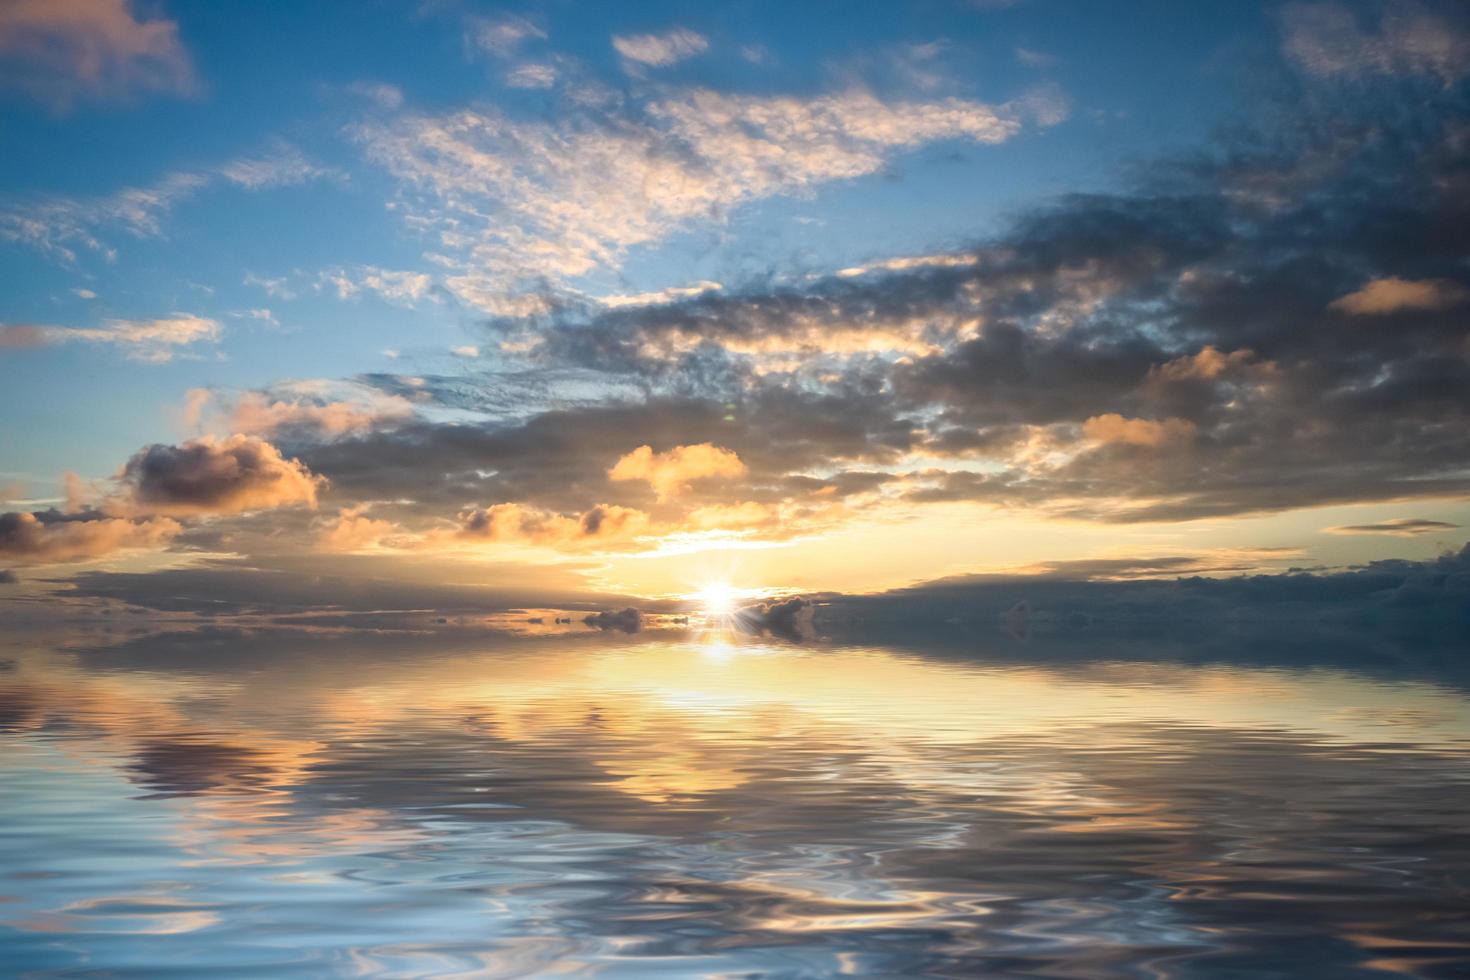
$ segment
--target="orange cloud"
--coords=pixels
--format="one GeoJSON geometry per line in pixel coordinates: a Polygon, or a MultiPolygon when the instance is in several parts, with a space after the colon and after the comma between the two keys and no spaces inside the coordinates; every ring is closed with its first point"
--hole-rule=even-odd
{"type": "Polygon", "coordinates": [[[1470,299],[1470,291],[1450,280],[1410,280],[1394,277],[1370,280],[1363,287],[1330,303],[1329,309],[1354,315],[1380,315],[1404,311],[1437,311],[1447,309],[1470,299]]]}
{"type": "Polygon", "coordinates": [[[12,512],[0,515],[0,555],[9,560],[39,564],[82,561],[104,556],[122,550],[154,548],[164,545],[183,529],[177,522],[168,518],[157,518],[141,521],[118,518],[40,520],[32,513],[12,512]]]}
{"type": "Polygon", "coordinates": [[[639,480],[648,482],[661,501],[685,493],[693,481],[711,478],[736,478],[747,472],[745,465],[734,452],[708,443],[677,447],[666,452],[656,454],[649,445],[644,445],[621,457],[608,472],[608,477],[615,481],[639,480]]]}
{"type": "Polygon", "coordinates": [[[1151,369],[1151,376],[1165,381],[1212,380],[1230,371],[1247,366],[1255,356],[1254,352],[1247,348],[1238,349],[1227,354],[1212,345],[1207,345],[1195,354],[1182,356],[1151,369]]]}
{"type": "Polygon", "coordinates": [[[559,546],[632,537],[648,526],[647,515],[638,510],[612,505],[598,505],[579,515],[567,515],[515,503],[502,503],[483,508],[469,508],[460,514],[461,527],[457,535],[461,538],[518,542],[554,546],[559,546]]]}
{"type": "Polygon", "coordinates": [[[1152,448],[1158,448],[1171,443],[1187,441],[1193,438],[1196,430],[1194,424],[1184,419],[1170,418],[1161,421],[1125,418],[1115,412],[1089,418],[1084,424],[1083,433],[1087,438],[1103,443],[1115,443],[1152,448]]]}
{"type": "MultiPolygon", "coordinates": [[[[326,401],[298,398],[290,400],[255,391],[239,393],[232,401],[224,399],[219,414],[210,411],[212,426],[220,423],[228,432],[262,436],[286,430],[309,429],[331,437],[368,431],[380,423],[402,421],[412,416],[414,406],[404,397],[375,393],[356,400],[341,399],[326,401]]],[[[186,393],[183,414],[184,426],[192,428],[205,422],[205,414],[217,396],[207,389],[191,389],[186,393]]]]}
{"type": "Polygon", "coordinates": [[[383,542],[385,538],[402,533],[402,529],[392,521],[377,519],[366,516],[367,506],[340,508],[337,517],[319,527],[314,541],[320,550],[332,552],[352,552],[370,549],[383,542]]]}

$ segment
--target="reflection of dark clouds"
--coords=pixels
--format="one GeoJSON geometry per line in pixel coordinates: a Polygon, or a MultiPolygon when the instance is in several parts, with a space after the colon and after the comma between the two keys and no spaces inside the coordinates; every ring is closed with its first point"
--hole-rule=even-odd
{"type": "Polygon", "coordinates": [[[172,738],[159,737],[143,741],[133,756],[130,768],[139,783],[153,792],[172,795],[192,795],[221,790],[236,792],[262,789],[270,783],[275,772],[271,765],[250,748],[218,741],[179,736],[172,738]]]}

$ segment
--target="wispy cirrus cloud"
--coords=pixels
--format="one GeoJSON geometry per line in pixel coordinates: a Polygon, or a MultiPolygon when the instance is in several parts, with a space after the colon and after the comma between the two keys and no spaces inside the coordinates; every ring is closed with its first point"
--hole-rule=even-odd
{"type": "Polygon", "coordinates": [[[708,38],[687,28],[675,28],[660,34],[614,35],[611,41],[613,47],[626,62],[636,66],[657,67],[666,67],[705,52],[709,46],[708,38]]]}
{"type": "Polygon", "coordinates": [[[32,248],[67,264],[78,260],[78,248],[97,253],[110,260],[115,257],[115,247],[106,240],[111,233],[120,232],[139,239],[163,235],[163,220],[177,205],[211,187],[223,184],[253,193],[339,175],[338,171],[317,165],[295,148],[283,144],[265,154],[243,157],[207,169],[175,171],[144,187],[126,187],[105,195],[85,197],[59,195],[13,196],[0,202],[0,239],[32,248]]]}
{"type": "Polygon", "coordinates": [[[896,153],[943,139],[998,144],[1017,134],[1031,110],[1019,105],[997,106],[956,98],[912,102],[888,101],[860,88],[813,98],[738,95],[699,89],[666,94],[634,109],[577,113],[549,121],[519,121],[487,107],[444,114],[405,114],[352,129],[368,156],[403,182],[403,211],[417,225],[436,233],[442,262],[457,267],[443,283],[462,300],[494,314],[519,315],[539,309],[535,291],[602,268],[616,268],[630,249],[657,241],[699,222],[715,220],[739,205],[775,195],[805,193],[823,184],[877,174],[896,153]]]}
{"type": "Polygon", "coordinates": [[[171,316],[148,320],[113,319],[105,321],[101,327],[87,328],[30,324],[0,324],[0,349],[17,349],[43,347],[75,343],[110,345],[120,349],[129,359],[153,363],[164,363],[173,359],[180,349],[207,342],[216,342],[222,333],[219,323],[214,319],[183,313],[176,313],[171,316]]]}
{"type": "Polygon", "coordinates": [[[9,0],[0,6],[0,86],[17,90],[58,112],[64,112],[80,101],[121,101],[147,92],[181,96],[196,92],[198,84],[191,61],[179,39],[177,22],[164,18],[140,19],[129,0],[9,0]]]}

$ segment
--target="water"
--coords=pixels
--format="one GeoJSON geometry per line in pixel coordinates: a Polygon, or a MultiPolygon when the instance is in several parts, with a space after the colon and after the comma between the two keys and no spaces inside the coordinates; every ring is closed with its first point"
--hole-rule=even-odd
{"type": "Polygon", "coordinates": [[[12,636],[0,651],[0,972],[17,975],[246,976],[973,977],[1334,977],[1470,975],[1470,699],[1439,657],[1361,664],[1329,656],[1292,667],[1217,656],[1191,663],[1118,639],[1082,655],[1004,636],[967,638],[958,650],[719,641],[674,632],[610,637],[577,627],[543,635],[187,630],[124,637],[98,634],[12,636]]]}

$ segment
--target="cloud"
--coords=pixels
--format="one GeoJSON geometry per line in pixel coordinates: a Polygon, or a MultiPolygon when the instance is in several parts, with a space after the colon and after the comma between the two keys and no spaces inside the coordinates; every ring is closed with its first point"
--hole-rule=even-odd
{"type": "Polygon", "coordinates": [[[686,493],[694,481],[714,478],[733,479],[745,474],[746,467],[735,453],[709,443],[681,446],[656,454],[649,445],[643,445],[621,457],[608,472],[609,479],[616,481],[640,480],[648,482],[660,499],[668,499],[686,493]]]}
{"type": "MultiPolygon", "coordinates": [[[[391,302],[407,306],[426,298],[438,298],[433,295],[434,280],[429,274],[403,270],[394,270],[371,266],[360,266],[350,269],[337,268],[319,273],[318,284],[332,286],[339,299],[345,300],[369,291],[391,302]]],[[[262,286],[270,293],[270,283],[262,282],[262,286]]]]}
{"type": "Polygon", "coordinates": [[[1352,8],[1336,3],[1290,4],[1283,10],[1284,48],[1288,58],[1313,75],[1327,77],[1410,74],[1428,75],[1448,85],[1470,74],[1470,30],[1466,29],[1463,12],[1446,6],[1446,16],[1439,15],[1428,5],[1408,0],[1380,5],[1382,13],[1376,30],[1365,28],[1352,8]]]}
{"type": "Polygon", "coordinates": [[[648,527],[648,515],[633,509],[610,505],[597,505],[581,514],[568,515],[514,503],[503,503],[485,507],[469,508],[459,515],[459,536],[465,539],[524,543],[556,547],[627,539],[640,533],[648,527]]]}
{"type": "Polygon", "coordinates": [[[893,154],[939,140],[959,139],[1000,144],[1021,129],[1016,111],[960,99],[891,103],[860,89],[812,98],[733,95],[698,89],[664,94],[634,109],[568,112],[549,122],[515,120],[491,109],[466,109],[443,115],[404,114],[352,130],[368,156],[401,181],[404,216],[438,235],[445,261],[458,269],[443,282],[461,300],[495,314],[517,316],[545,309],[535,293],[599,268],[617,268],[628,250],[721,215],[746,202],[879,172],[893,154]]]}
{"type": "Polygon", "coordinates": [[[273,153],[258,157],[245,157],[231,161],[217,168],[215,173],[229,183],[247,190],[254,191],[305,184],[323,178],[340,176],[339,172],[316,164],[294,147],[282,146],[273,153]]]}
{"type": "Polygon", "coordinates": [[[129,459],[117,476],[126,493],[120,502],[134,513],[176,516],[232,514],[296,505],[315,507],[321,480],[297,460],[284,458],[276,447],[254,436],[239,434],[222,440],[208,435],[177,445],[154,444],[141,450],[129,459]]]}
{"type": "Polygon", "coordinates": [[[62,195],[22,198],[11,196],[0,205],[0,239],[31,247],[66,264],[76,262],[78,248],[98,253],[110,261],[116,257],[115,249],[101,237],[114,229],[138,238],[158,237],[163,233],[163,219],[177,206],[209,187],[223,184],[253,193],[338,175],[337,171],[315,165],[290,145],[280,144],[267,154],[228,161],[212,168],[171,172],[144,187],[126,187],[99,197],[70,197],[62,195]]]}
{"type": "Polygon", "coordinates": [[[708,49],[708,40],[702,35],[684,28],[676,28],[661,34],[615,35],[612,39],[613,48],[626,60],[640,65],[654,67],[666,67],[704,52],[708,49]]]}
{"type": "Polygon", "coordinates": [[[10,0],[0,7],[0,86],[15,89],[62,113],[79,101],[121,101],[143,93],[190,95],[197,86],[191,62],[178,37],[178,24],[166,19],[138,20],[128,0],[10,0]]]}
{"type": "Polygon", "coordinates": [[[1425,311],[1441,311],[1465,302],[1470,296],[1470,292],[1458,283],[1448,280],[1425,280],[1415,281],[1394,277],[1388,277],[1369,281],[1357,290],[1341,297],[1329,304],[1329,309],[1354,315],[1381,315],[1400,312],[1425,311]]]}
{"type": "Polygon", "coordinates": [[[1415,518],[1400,518],[1369,524],[1339,526],[1324,528],[1323,533],[1338,535],[1373,535],[1403,537],[1414,537],[1451,531],[1459,529],[1459,525],[1447,522],[1415,518]]]}
{"type": "Polygon", "coordinates": [[[511,15],[496,18],[486,17],[471,17],[467,19],[467,39],[475,47],[484,52],[503,58],[510,57],[528,40],[543,40],[548,37],[544,30],[525,18],[511,15]]]}
{"type": "Polygon", "coordinates": [[[77,328],[49,325],[16,324],[8,325],[0,324],[0,348],[32,348],[77,343],[91,343],[117,346],[129,359],[153,363],[163,363],[172,360],[180,348],[203,342],[217,342],[221,331],[218,321],[185,313],[176,313],[170,317],[148,320],[108,320],[99,328],[77,328]]]}
{"type": "Polygon", "coordinates": [[[555,65],[539,62],[527,62],[515,66],[506,72],[504,77],[505,83],[508,87],[520,89],[544,89],[553,87],[560,76],[555,65]]]}
{"type": "Polygon", "coordinates": [[[1084,437],[1106,443],[1116,443],[1149,448],[1158,448],[1168,444],[1189,441],[1195,434],[1195,424],[1183,419],[1169,418],[1162,421],[1124,418],[1115,412],[1088,418],[1083,425],[1084,437]]]}
{"type": "Polygon", "coordinates": [[[641,611],[634,607],[628,607],[616,612],[607,610],[585,616],[582,622],[598,629],[611,631],[615,630],[634,635],[641,630],[643,619],[641,611]]]}
{"type": "Polygon", "coordinates": [[[186,392],[182,421],[185,429],[206,429],[214,432],[266,436],[285,434],[297,437],[333,438],[393,426],[407,421],[415,414],[412,402],[401,396],[387,394],[366,386],[324,380],[284,381],[264,390],[232,393],[196,388],[186,392]]]}
{"type": "Polygon", "coordinates": [[[140,520],[104,516],[97,513],[65,514],[55,511],[33,513],[13,512],[0,514],[0,558],[24,564],[44,564],[85,561],[103,557],[119,551],[157,548],[166,544],[182,530],[181,524],[168,518],[152,518],[140,520]]]}
{"type": "Polygon", "coordinates": [[[391,537],[404,535],[403,528],[391,521],[368,517],[366,506],[340,508],[336,517],[319,526],[314,537],[315,546],[321,551],[349,553],[372,550],[391,537]]]}

